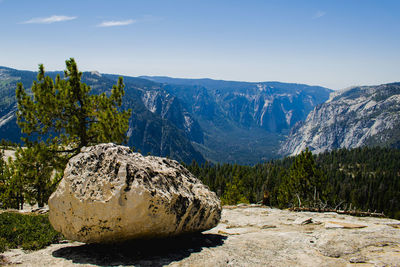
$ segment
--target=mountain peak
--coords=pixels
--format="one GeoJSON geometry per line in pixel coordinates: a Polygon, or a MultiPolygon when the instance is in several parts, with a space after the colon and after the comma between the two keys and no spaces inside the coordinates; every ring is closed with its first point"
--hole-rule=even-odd
{"type": "Polygon", "coordinates": [[[92,71],[89,73],[95,76],[101,77],[103,76],[99,73],[101,72],[96,71],[92,71]]]}
{"type": "Polygon", "coordinates": [[[353,148],[368,145],[378,145],[399,147],[400,143],[400,121],[400,83],[391,83],[374,86],[363,86],[353,87],[337,92],[332,93],[328,101],[314,108],[307,117],[304,123],[301,123],[294,127],[287,139],[281,147],[281,153],[294,155],[299,153],[307,147],[316,153],[327,151],[337,148],[353,148]]]}

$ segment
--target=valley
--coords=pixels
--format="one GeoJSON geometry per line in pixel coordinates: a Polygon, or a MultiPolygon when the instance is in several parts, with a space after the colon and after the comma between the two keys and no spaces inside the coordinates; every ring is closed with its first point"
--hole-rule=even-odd
{"type": "MultiPolygon", "coordinates": [[[[193,159],[200,163],[207,161],[246,164],[250,165],[280,157],[279,148],[292,127],[299,121],[304,120],[309,112],[317,105],[327,100],[332,90],[323,87],[273,82],[250,83],[246,82],[223,81],[207,79],[179,79],[164,77],[134,77],[124,76],[125,94],[123,101],[123,108],[133,110],[129,126],[127,145],[141,151],[142,153],[169,157],[189,164],[193,159]]],[[[16,110],[15,93],[16,82],[22,82],[25,88],[29,88],[37,73],[0,67],[0,93],[4,96],[0,102],[0,138],[19,143],[21,135],[17,126],[14,114],[16,110]]],[[[119,76],[112,74],[102,74],[94,72],[83,72],[83,81],[93,88],[95,94],[109,91],[119,76]]],[[[47,74],[54,78],[59,72],[48,72],[47,74]]]]}

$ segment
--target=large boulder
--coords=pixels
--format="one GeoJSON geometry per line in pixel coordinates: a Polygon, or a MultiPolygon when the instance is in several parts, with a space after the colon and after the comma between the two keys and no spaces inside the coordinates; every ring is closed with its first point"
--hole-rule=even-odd
{"type": "Polygon", "coordinates": [[[170,159],[152,156],[144,156],[133,152],[127,147],[110,144],[102,144],[82,149],[81,153],[70,159],[64,172],[64,176],[57,189],[51,196],[49,200],[49,219],[54,228],[62,233],[67,239],[90,243],[114,242],[138,238],[145,238],[162,237],[206,230],[212,228],[218,224],[221,214],[221,208],[220,201],[214,192],[212,192],[179,163],[170,159]]]}

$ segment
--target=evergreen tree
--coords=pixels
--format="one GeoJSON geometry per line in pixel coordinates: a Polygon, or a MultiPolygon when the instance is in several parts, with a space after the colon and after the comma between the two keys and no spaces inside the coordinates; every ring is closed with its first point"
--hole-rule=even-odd
{"type": "Polygon", "coordinates": [[[239,174],[235,174],[232,181],[231,182],[227,182],[225,191],[223,195],[221,197],[221,204],[224,205],[234,205],[240,203],[249,203],[249,200],[244,196],[243,192],[245,188],[243,184],[243,180],[239,177],[239,174]]]}
{"type": "Polygon", "coordinates": [[[49,76],[45,76],[44,65],[39,65],[38,75],[31,88],[33,96],[29,95],[23,87],[22,82],[18,84],[16,94],[18,106],[17,121],[23,133],[29,136],[23,139],[28,146],[33,142],[46,144],[48,150],[58,155],[70,157],[78,153],[82,147],[105,142],[121,143],[125,141],[131,110],[119,112],[124,94],[124,86],[122,77],[119,78],[117,85],[114,85],[109,96],[104,93],[97,95],[90,94],[91,88],[81,81],[82,73],[78,69],[75,60],[71,57],[66,63],[65,77],[63,80],[58,74],[54,82],[49,76]]]}
{"type": "Polygon", "coordinates": [[[32,204],[37,203],[39,207],[43,207],[47,202],[50,195],[54,190],[57,184],[58,179],[62,173],[61,170],[57,172],[54,168],[56,164],[52,162],[51,153],[41,144],[36,144],[25,148],[18,148],[15,155],[16,158],[10,167],[13,178],[23,182],[24,186],[24,194],[26,201],[32,204]]]}
{"type": "Polygon", "coordinates": [[[0,200],[2,208],[7,208],[22,209],[25,202],[26,190],[27,185],[22,179],[22,177],[17,175],[13,175],[15,170],[14,166],[14,162],[9,157],[8,164],[2,165],[2,174],[0,184],[0,200]]]}
{"type": "Polygon", "coordinates": [[[314,205],[320,201],[325,200],[327,192],[326,187],[326,177],[316,166],[312,153],[307,149],[295,158],[294,162],[290,168],[288,174],[284,177],[279,190],[279,194],[278,198],[281,206],[285,206],[289,204],[294,205],[314,205]]]}
{"type": "Polygon", "coordinates": [[[247,201],[254,203],[267,203],[272,206],[287,207],[291,205],[317,208],[348,209],[359,209],[364,211],[381,212],[388,216],[399,219],[400,213],[400,149],[381,148],[377,147],[373,148],[364,147],[350,150],[344,149],[335,150],[316,155],[314,158],[308,150],[296,157],[288,157],[278,160],[272,160],[263,164],[258,164],[252,167],[227,164],[215,164],[207,163],[199,166],[194,162],[186,167],[221,197],[224,204],[234,204],[247,201]]]}
{"type": "Polygon", "coordinates": [[[8,177],[7,166],[5,160],[3,159],[4,155],[4,151],[2,150],[0,150],[0,207],[4,207],[4,204],[5,194],[7,190],[8,177]]]}
{"type": "Polygon", "coordinates": [[[1,195],[3,205],[9,207],[22,208],[24,202],[38,203],[39,207],[44,205],[57,184],[68,159],[79,153],[82,147],[107,142],[121,143],[126,141],[126,134],[131,111],[120,111],[124,89],[123,79],[120,77],[117,84],[113,86],[109,94],[103,93],[99,95],[91,94],[91,88],[81,81],[82,73],[78,71],[76,61],[72,58],[66,61],[66,68],[63,80],[58,74],[54,82],[50,77],[46,76],[43,65],[39,65],[39,70],[36,81],[34,81],[31,89],[32,95],[24,89],[22,83],[18,84],[16,91],[18,107],[17,122],[21,129],[27,136],[23,138],[26,148],[17,150],[15,162],[9,162],[7,178],[0,181],[0,185],[6,188],[1,195]]]}

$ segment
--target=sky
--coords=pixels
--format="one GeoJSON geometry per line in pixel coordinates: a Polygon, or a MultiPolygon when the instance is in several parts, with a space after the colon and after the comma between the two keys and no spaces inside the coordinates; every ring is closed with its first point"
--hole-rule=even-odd
{"type": "Polygon", "coordinates": [[[65,70],[65,60],[71,57],[75,58],[81,71],[95,71],[133,76],[157,75],[186,78],[207,78],[242,81],[275,81],[301,83],[324,86],[333,89],[340,89],[356,85],[372,85],[400,81],[400,1],[396,0],[308,0],[153,0],[70,0],[66,1],[50,0],[0,0],[0,66],[36,71],[39,63],[44,64],[46,70],[65,70]]]}

